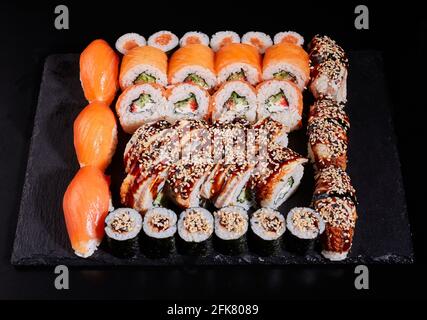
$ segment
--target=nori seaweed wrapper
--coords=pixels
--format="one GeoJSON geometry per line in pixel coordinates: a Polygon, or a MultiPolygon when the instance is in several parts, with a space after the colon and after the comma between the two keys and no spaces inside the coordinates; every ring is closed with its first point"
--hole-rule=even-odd
{"type": "Polygon", "coordinates": [[[247,251],[248,248],[246,239],[246,235],[243,235],[243,236],[237,239],[233,240],[224,240],[220,238],[217,236],[214,237],[213,242],[215,250],[225,255],[228,255],[233,256],[242,254],[242,253],[247,251]]]}
{"type": "Polygon", "coordinates": [[[172,254],[176,251],[175,240],[174,236],[169,237],[160,239],[151,237],[145,234],[140,235],[141,252],[148,257],[154,259],[164,258],[172,254]]]}

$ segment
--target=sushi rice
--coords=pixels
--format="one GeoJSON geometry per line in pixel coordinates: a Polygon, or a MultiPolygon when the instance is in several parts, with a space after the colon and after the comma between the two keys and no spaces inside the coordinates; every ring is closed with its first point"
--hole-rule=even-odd
{"type": "Polygon", "coordinates": [[[214,220],[212,214],[207,210],[203,208],[197,207],[193,208],[190,208],[181,213],[178,223],[178,234],[184,241],[188,242],[192,242],[199,243],[205,241],[210,238],[214,230],[214,220]]]}
{"type": "Polygon", "coordinates": [[[211,48],[216,52],[222,47],[228,44],[233,43],[240,43],[240,37],[236,32],[230,31],[220,31],[211,36],[210,44],[211,48]]]}
{"type": "Polygon", "coordinates": [[[195,31],[191,31],[184,34],[182,38],[180,39],[179,43],[181,47],[183,47],[189,44],[202,44],[208,46],[209,46],[209,36],[204,33],[195,31]]]}
{"type": "Polygon", "coordinates": [[[147,211],[144,216],[143,229],[146,235],[152,238],[161,239],[169,238],[175,235],[177,229],[176,225],[177,221],[177,215],[171,210],[161,207],[157,207],[147,211]]]}
{"type": "Polygon", "coordinates": [[[274,44],[285,43],[292,43],[302,47],[304,44],[304,39],[299,33],[292,31],[288,31],[284,32],[281,32],[277,33],[274,37],[274,44]]]}
{"type": "Polygon", "coordinates": [[[215,221],[215,235],[219,238],[223,240],[235,240],[240,238],[245,235],[248,229],[248,215],[246,211],[242,207],[236,206],[228,206],[230,207],[225,207],[219,210],[214,213],[215,221]]]}
{"type": "Polygon", "coordinates": [[[243,35],[241,43],[249,44],[254,46],[258,49],[261,54],[264,54],[265,50],[269,47],[273,45],[273,42],[270,36],[262,32],[250,31],[243,35]]]}
{"type": "Polygon", "coordinates": [[[178,44],[179,40],[177,36],[171,32],[169,31],[158,31],[150,36],[148,39],[148,45],[159,49],[165,52],[168,52],[174,49],[178,44]]]}
{"type": "Polygon", "coordinates": [[[129,50],[130,50],[136,47],[141,47],[146,45],[146,39],[142,36],[137,33],[127,33],[118,38],[115,44],[116,49],[122,54],[127,54],[129,50]]]}
{"type": "Polygon", "coordinates": [[[286,224],[285,219],[280,212],[267,208],[262,208],[254,212],[250,220],[251,229],[256,235],[262,239],[267,241],[271,241],[279,239],[284,233],[286,229],[286,224]]]}

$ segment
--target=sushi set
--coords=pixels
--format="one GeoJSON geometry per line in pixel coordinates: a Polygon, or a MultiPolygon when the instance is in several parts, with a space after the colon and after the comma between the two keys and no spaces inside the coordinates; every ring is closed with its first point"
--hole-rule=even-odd
{"type": "MultiPolygon", "coordinates": [[[[347,102],[349,58],[342,48],[328,36],[315,35],[305,49],[303,36],[291,31],[278,33],[272,38],[263,32],[249,32],[240,37],[236,32],[222,31],[210,36],[200,32],[188,32],[180,38],[168,31],[159,31],[147,39],[136,33],[125,34],[116,41],[114,50],[105,40],[95,40],[84,49],[78,60],[78,87],[89,105],[75,109],[74,118],[63,120],[73,125],[68,135],[74,143],[73,156],[81,168],[67,174],[59,201],[62,214],[55,220],[66,233],[59,236],[65,261],[89,261],[93,264],[148,265],[181,263],[191,261],[201,264],[284,263],[301,262],[360,261],[360,251],[353,255],[353,248],[359,246],[357,236],[360,229],[357,212],[367,221],[359,207],[360,189],[353,186],[352,159],[352,144],[348,134],[353,113],[347,102]]],[[[20,231],[24,214],[22,203],[12,263],[27,264],[18,252],[29,245],[21,244],[20,231]]],[[[405,229],[400,249],[404,261],[412,260],[410,236],[405,229]]],[[[403,225],[407,230],[407,217],[402,215],[403,225]]],[[[28,192],[24,186],[23,203],[28,192]]],[[[50,261],[62,261],[54,255],[50,261]]]]}

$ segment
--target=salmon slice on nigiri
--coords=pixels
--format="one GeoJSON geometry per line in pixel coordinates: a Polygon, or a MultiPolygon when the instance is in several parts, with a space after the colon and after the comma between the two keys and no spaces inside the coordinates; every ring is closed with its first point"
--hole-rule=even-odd
{"type": "Polygon", "coordinates": [[[114,114],[106,104],[101,102],[93,102],[83,109],[74,121],[74,144],[78,160],[81,167],[89,165],[95,166],[102,171],[106,169],[110,162],[115,151],[117,143],[117,126],[114,114]]]}
{"type": "Polygon", "coordinates": [[[90,43],[80,55],[80,79],[85,97],[89,102],[98,101],[104,102],[109,106],[113,100],[118,89],[119,60],[118,56],[105,40],[97,39],[90,43]]]}
{"type": "Polygon", "coordinates": [[[101,242],[104,235],[104,221],[109,211],[110,205],[110,200],[109,181],[100,170],[95,167],[89,166],[80,169],[75,176],[69,185],[64,195],[63,202],[63,208],[66,225],[72,248],[76,255],[86,258],[92,255],[101,242]]]}

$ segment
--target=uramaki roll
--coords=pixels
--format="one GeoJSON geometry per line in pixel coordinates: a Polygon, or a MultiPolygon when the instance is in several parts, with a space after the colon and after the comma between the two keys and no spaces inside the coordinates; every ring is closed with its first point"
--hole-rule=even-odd
{"type": "Polygon", "coordinates": [[[210,95],[205,89],[197,85],[189,83],[181,83],[169,88],[166,92],[167,101],[166,115],[166,119],[171,122],[175,122],[176,120],[194,118],[207,120],[210,101],[210,95]]]}
{"type": "Polygon", "coordinates": [[[202,44],[189,44],[174,52],[169,61],[168,75],[169,83],[171,84],[175,84],[183,82],[197,84],[208,90],[213,88],[216,84],[216,79],[214,67],[214,54],[211,48],[202,44]]]}
{"type": "Polygon", "coordinates": [[[303,100],[301,92],[297,86],[293,82],[285,80],[268,80],[257,86],[257,94],[258,110],[257,108],[258,119],[262,119],[270,117],[274,120],[280,122],[286,127],[288,132],[298,129],[301,125],[301,121],[303,108],[303,100]]]}
{"type": "Polygon", "coordinates": [[[268,48],[265,53],[263,61],[263,67],[262,76],[264,80],[276,79],[279,80],[289,80],[293,82],[302,90],[305,88],[309,81],[310,77],[309,56],[300,46],[290,43],[280,43],[268,48]]]}
{"type": "Polygon", "coordinates": [[[243,118],[252,123],[256,121],[256,109],[257,105],[255,89],[248,83],[244,81],[236,80],[226,82],[220,87],[212,97],[211,102],[210,115],[212,121],[227,122],[231,121],[237,118],[243,118]]]}
{"type": "Polygon", "coordinates": [[[248,44],[233,43],[222,47],[215,55],[215,68],[219,83],[232,80],[242,80],[247,81],[253,85],[256,85],[261,79],[261,57],[256,47],[248,44]]]}
{"type": "Polygon", "coordinates": [[[164,86],[167,86],[167,55],[160,49],[149,46],[144,46],[142,47],[137,47],[132,49],[123,57],[120,72],[119,80],[122,91],[133,84],[148,83],[157,83],[164,86]]]}
{"type": "Polygon", "coordinates": [[[124,131],[131,134],[140,126],[145,123],[161,120],[165,117],[165,111],[166,99],[164,95],[164,90],[160,85],[146,83],[144,84],[140,84],[129,87],[120,95],[116,104],[116,111],[122,127],[124,131]]]}

